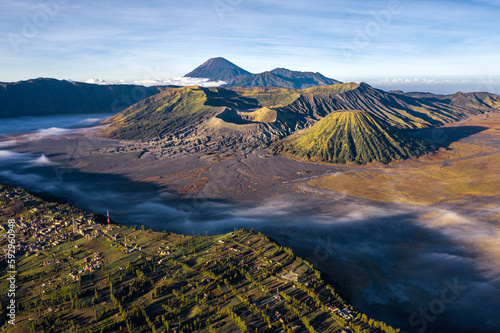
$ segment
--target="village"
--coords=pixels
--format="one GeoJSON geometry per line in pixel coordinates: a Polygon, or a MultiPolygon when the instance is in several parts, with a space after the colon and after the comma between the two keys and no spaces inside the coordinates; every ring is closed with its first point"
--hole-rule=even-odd
{"type": "MultiPolygon", "coordinates": [[[[320,273],[309,263],[295,256],[292,251],[270,241],[265,235],[253,230],[239,230],[223,235],[188,236],[124,226],[97,222],[98,217],[65,204],[48,203],[22,190],[3,187],[0,191],[2,206],[0,221],[14,218],[18,225],[17,248],[19,283],[19,321],[29,330],[60,332],[71,330],[75,332],[318,332],[385,332],[392,333],[397,331],[360,313],[342,299],[335,289],[323,281],[320,273]]],[[[1,232],[2,249],[5,244],[1,232]]]]}

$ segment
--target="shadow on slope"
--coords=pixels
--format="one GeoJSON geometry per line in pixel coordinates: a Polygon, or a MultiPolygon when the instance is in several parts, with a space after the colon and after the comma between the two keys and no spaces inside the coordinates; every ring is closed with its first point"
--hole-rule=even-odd
{"type": "Polygon", "coordinates": [[[415,137],[419,138],[426,142],[435,143],[443,147],[447,148],[453,143],[472,136],[476,134],[480,133],[488,129],[487,127],[477,126],[455,126],[453,127],[448,127],[430,128],[415,130],[408,130],[408,134],[415,137]]]}

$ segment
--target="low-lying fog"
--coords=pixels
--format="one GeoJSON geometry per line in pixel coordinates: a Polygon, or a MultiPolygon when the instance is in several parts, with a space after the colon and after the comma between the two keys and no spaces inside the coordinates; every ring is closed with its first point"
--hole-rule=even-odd
{"type": "Polygon", "coordinates": [[[298,255],[314,263],[334,280],[354,305],[376,318],[409,332],[500,332],[500,231],[495,221],[483,217],[500,213],[499,204],[491,204],[488,212],[468,212],[450,207],[419,207],[397,204],[383,204],[324,192],[319,200],[328,200],[330,213],[311,214],[311,202],[304,202],[302,207],[290,203],[287,197],[276,198],[259,206],[245,206],[231,203],[200,200],[177,200],[153,186],[129,187],[118,178],[106,175],[77,173],[65,170],[42,153],[16,152],[18,141],[36,140],[67,134],[100,117],[80,116],[65,117],[58,123],[60,117],[37,117],[2,120],[0,129],[0,169],[0,182],[15,185],[69,199],[79,207],[101,213],[109,209],[112,218],[120,223],[189,234],[220,233],[243,227],[260,230],[284,245],[292,247],[298,255]]]}

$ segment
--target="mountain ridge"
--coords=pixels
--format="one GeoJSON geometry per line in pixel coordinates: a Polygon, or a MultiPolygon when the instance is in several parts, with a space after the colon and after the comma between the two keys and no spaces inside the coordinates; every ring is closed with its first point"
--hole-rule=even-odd
{"type": "Polygon", "coordinates": [[[223,81],[226,83],[222,86],[229,87],[233,86],[252,87],[263,87],[270,86],[297,89],[303,89],[321,85],[330,85],[342,83],[340,81],[328,78],[317,72],[308,72],[294,71],[284,68],[277,68],[257,74],[253,74],[245,70],[226,59],[221,57],[209,59],[192,71],[185,75],[185,77],[207,78],[213,81],[223,81]]]}
{"type": "Polygon", "coordinates": [[[235,77],[228,81],[225,86],[257,87],[258,86],[272,86],[295,89],[304,89],[317,86],[332,85],[342,83],[340,81],[328,78],[317,72],[306,72],[294,71],[283,68],[277,68],[272,70],[261,73],[235,77]]]}
{"type": "Polygon", "coordinates": [[[393,160],[399,160],[422,155],[437,148],[405,134],[400,130],[389,125],[366,111],[347,110],[333,113],[325,117],[309,128],[302,132],[296,133],[278,142],[271,147],[273,151],[284,155],[316,161],[335,163],[352,163],[365,164],[375,162],[387,163],[393,160]]]}
{"type": "Polygon", "coordinates": [[[251,73],[238,66],[224,58],[220,57],[215,58],[211,58],[202,64],[192,71],[185,75],[185,77],[207,78],[213,81],[226,81],[238,76],[247,75],[251,75],[251,73]]]}
{"type": "MultiPolygon", "coordinates": [[[[486,108],[476,108],[472,105],[464,106],[459,103],[454,105],[452,100],[434,100],[420,99],[398,94],[388,93],[374,88],[365,83],[347,83],[328,86],[320,86],[301,90],[271,87],[228,87],[210,88],[194,87],[172,88],[160,94],[148,98],[113,117],[108,121],[109,127],[104,135],[116,139],[139,140],[152,140],[166,147],[178,146],[187,151],[217,150],[226,147],[238,148],[249,146],[271,147],[278,141],[322,123],[346,128],[346,124],[331,120],[344,112],[360,111],[363,117],[357,120],[367,129],[357,134],[362,142],[373,151],[357,154],[363,144],[354,145],[356,149],[335,152],[335,144],[325,143],[334,149],[331,156],[324,151],[320,154],[313,151],[308,158],[324,159],[336,163],[354,162],[360,163],[383,162],[417,156],[436,149],[407,136],[405,130],[438,126],[463,119],[473,115],[500,110],[495,104],[486,108]],[[384,154],[376,153],[378,144],[383,148],[384,154]]],[[[293,145],[285,149],[275,150],[286,154],[307,156],[307,149],[293,150],[293,145]]],[[[483,95],[484,100],[500,101],[500,95],[483,95]]],[[[336,133],[337,142],[346,142],[344,133],[336,133]]],[[[357,133],[354,128],[347,129],[349,133],[357,133]]],[[[473,98],[464,94],[466,100],[473,98]]],[[[357,122],[348,120],[348,124],[357,122]]]]}
{"type": "Polygon", "coordinates": [[[147,87],[132,85],[106,85],[92,84],[47,78],[40,78],[10,83],[0,82],[0,117],[34,116],[59,114],[114,113],[121,111],[145,98],[156,94],[168,88],[166,87],[147,87]]]}

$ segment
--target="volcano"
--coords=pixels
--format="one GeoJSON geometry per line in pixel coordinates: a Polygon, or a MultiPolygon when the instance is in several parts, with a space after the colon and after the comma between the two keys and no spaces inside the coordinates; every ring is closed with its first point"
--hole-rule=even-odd
{"type": "Polygon", "coordinates": [[[208,60],[204,63],[189,73],[184,76],[186,77],[207,78],[213,81],[227,81],[239,76],[251,75],[251,73],[234,64],[226,59],[221,57],[213,58],[208,60]]]}

